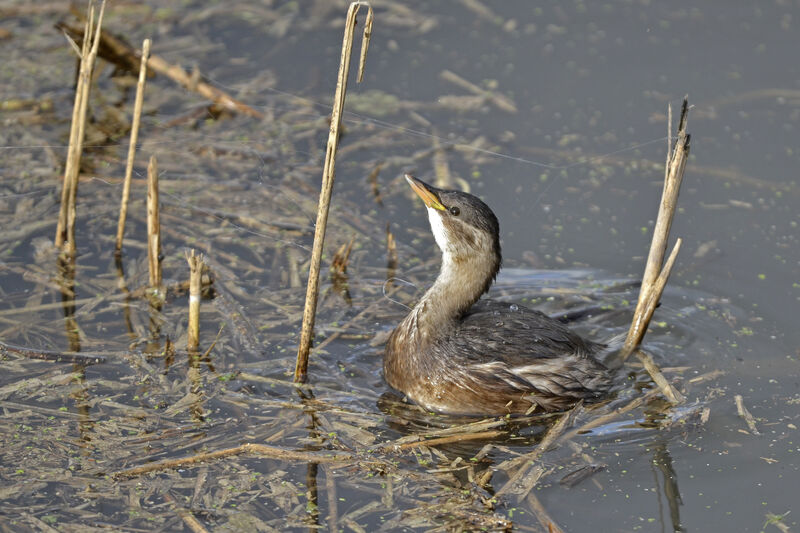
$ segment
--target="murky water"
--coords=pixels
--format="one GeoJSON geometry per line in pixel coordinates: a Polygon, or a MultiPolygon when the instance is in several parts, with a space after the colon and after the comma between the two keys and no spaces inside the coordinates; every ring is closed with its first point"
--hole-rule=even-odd
{"type": "MultiPolygon", "coordinates": [[[[107,62],[96,77],[79,200],[79,246],[71,317],[61,308],[64,278],[50,246],[58,212],[59,180],[71,113],[74,58],[53,23],[70,17],[57,5],[35,9],[22,2],[0,7],[0,100],[5,101],[0,139],[0,340],[32,348],[106,353],[108,363],[82,368],[8,356],[1,364],[4,531],[101,527],[180,530],[186,508],[209,529],[256,530],[326,527],[357,530],[501,527],[498,516],[522,531],[547,531],[535,514],[569,531],[779,531],[772,521],[796,531],[800,401],[800,334],[796,319],[800,296],[800,189],[799,2],[552,3],[465,1],[448,3],[375,2],[375,25],[363,85],[350,84],[326,257],[354,237],[345,286],[324,281],[316,344],[337,335],[312,355],[311,394],[303,398],[286,382],[294,360],[317,193],[346,5],[326,1],[112,6],[105,27],[135,43],[152,36],[155,54],[192,69],[266,115],[264,119],[210,114],[203,98],[158,75],[148,86],[121,279],[112,256],[133,89],[107,62]],[[400,177],[403,172],[469,189],[491,205],[500,219],[506,267],[491,295],[558,314],[567,309],[592,309],[575,327],[601,340],[626,329],[646,255],[663,178],[667,105],[690,94],[692,149],[672,234],[685,242],[645,347],[687,394],[687,404],[673,410],[655,400],[555,447],[540,458],[546,472],[529,497],[506,487],[508,476],[501,468],[478,490],[473,477],[533,448],[546,426],[524,423],[494,440],[449,444],[441,448],[342,465],[241,457],[116,482],[108,476],[131,466],[257,441],[290,450],[360,452],[416,431],[471,422],[405,413],[387,397],[375,335],[388,332],[435,274],[437,257],[424,213],[400,177]],[[185,354],[186,293],[172,290],[160,311],[140,296],[147,283],[142,177],[148,155],[157,154],[161,171],[166,281],[171,288],[188,275],[183,249],[194,246],[208,254],[217,296],[203,301],[202,350],[219,341],[204,359],[185,354]],[[737,413],[736,394],[755,417],[757,435],[737,413]],[[387,299],[390,275],[412,283],[387,299]],[[387,225],[396,243],[396,266],[386,247],[387,225]]],[[[611,403],[579,416],[577,427],[644,394],[650,384],[633,365],[620,372],[625,384],[611,403]]]]}

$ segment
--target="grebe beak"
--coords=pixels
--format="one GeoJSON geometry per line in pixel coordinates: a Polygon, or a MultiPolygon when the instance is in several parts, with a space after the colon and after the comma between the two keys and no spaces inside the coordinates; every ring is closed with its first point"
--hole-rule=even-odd
{"type": "Polygon", "coordinates": [[[432,187],[408,174],[404,174],[406,179],[412,188],[421,198],[427,207],[443,211],[446,210],[445,206],[441,204],[436,194],[430,190],[432,187]]]}

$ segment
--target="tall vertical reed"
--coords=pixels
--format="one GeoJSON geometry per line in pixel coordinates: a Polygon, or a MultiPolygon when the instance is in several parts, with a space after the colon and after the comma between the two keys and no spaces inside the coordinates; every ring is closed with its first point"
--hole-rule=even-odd
{"type": "MultiPolygon", "coordinates": [[[[686,131],[688,115],[688,97],[684,97],[679,123],[677,139],[668,154],[666,165],[664,186],[657,219],[635,313],[622,350],[622,357],[627,358],[641,341],[660,298],[681,243],[679,238],[669,258],[662,268],[668,242],[669,233],[677,206],[677,200],[689,152],[691,136],[686,131]]],[[[668,142],[672,144],[670,124],[670,130],[668,142]]],[[[668,115],[671,119],[671,105],[668,115]]]]}
{"type": "MultiPolygon", "coordinates": [[[[65,167],[61,198],[61,205],[54,244],[61,249],[67,244],[67,253],[74,256],[76,252],[75,232],[76,216],[76,203],[81,154],[85,132],[86,116],[93,69],[99,46],[100,34],[105,6],[105,0],[102,1],[95,29],[94,26],[94,4],[90,1],[82,46],[80,50],[80,67],[73,110],[68,151],[65,167]],[[94,37],[91,36],[94,29],[94,37]]],[[[77,50],[77,45],[71,41],[73,46],[77,50]]]]}
{"type": "Polygon", "coordinates": [[[162,280],[161,263],[161,242],[160,231],[158,177],[157,161],[155,156],[151,156],[147,170],[148,178],[147,205],[148,256],[149,276],[150,287],[157,290],[161,287],[162,280]]]}
{"type": "Polygon", "coordinates": [[[134,106],[132,121],[130,140],[125,173],[115,245],[115,255],[121,254],[130,190],[131,181],[141,115],[143,104],[143,99],[147,67],[147,61],[150,53],[151,39],[145,39],[143,43],[141,57],[140,69],[134,106]]]}
{"type": "Polygon", "coordinates": [[[335,161],[347,85],[356,21],[356,15],[363,4],[369,8],[362,44],[361,61],[359,67],[359,80],[363,75],[363,68],[372,28],[373,12],[371,6],[364,2],[352,2],[349,7],[346,19],[339,70],[332,112],[318,208],[303,318],[301,335],[296,362],[294,382],[305,382],[307,377],[308,358],[311,348],[319,285],[319,271],[335,172],[335,161]]]}
{"type": "Polygon", "coordinates": [[[204,273],[206,267],[202,255],[196,255],[194,248],[191,251],[186,253],[186,258],[190,268],[189,307],[189,318],[187,332],[187,348],[189,352],[197,352],[199,348],[199,318],[201,295],[202,274],[204,273]]]}
{"type": "Polygon", "coordinates": [[[619,356],[625,361],[633,352],[663,394],[672,404],[683,403],[684,397],[663,375],[652,357],[644,351],[637,348],[643,338],[663,292],[681,246],[682,240],[678,238],[666,262],[664,262],[671,225],[677,208],[677,200],[690,148],[690,135],[686,132],[688,117],[688,97],[684,97],[676,142],[672,144],[671,124],[672,114],[671,104],[668,109],[668,150],[665,168],[665,180],[657,218],[637,304],[628,334],[619,356]]]}

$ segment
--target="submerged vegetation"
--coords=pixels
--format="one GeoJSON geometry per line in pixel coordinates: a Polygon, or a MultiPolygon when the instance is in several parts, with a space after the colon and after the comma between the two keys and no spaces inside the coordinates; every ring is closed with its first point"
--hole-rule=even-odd
{"type": "MultiPolygon", "coordinates": [[[[690,306],[666,307],[652,328],[655,356],[626,366],[616,396],[592,408],[580,406],[563,414],[473,420],[425,413],[389,393],[380,376],[381,343],[436,267],[437,259],[426,251],[427,228],[398,222],[392,205],[410,205],[400,172],[410,166],[429,165],[438,186],[469,186],[468,173],[491,167],[496,143],[479,134],[459,143],[445,143],[422,113],[518,112],[513,99],[492,83],[472,82],[446,69],[439,76],[459,91],[432,102],[406,102],[377,90],[363,91],[354,98],[355,110],[377,117],[406,117],[394,127],[370,119],[344,125],[338,174],[347,192],[334,197],[322,260],[322,281],[308,384],[293,383],[317,207],[317,195],[329,126],[325,111],[315,101],[275,90],[268,56],[248,81],[226,88],[180,66],[183,46],[215,50],[216,41],[195,42],[196,34],[171,38],[164,24],[212,24],[226,14],[263,29],[277,48],[295,32],[341,27],[341,14],[322,0],[301,17],[292,3],[271,7],[214,6],[178,17],[167,8],[120,4],[106,10],[88,102],[83,157],[73,164],[77,201],[74,234],[62,233],[71,249],[54,245],[68,136],[72,93],[64,89],[75,77],[63,37],[41,25],[25,53],[59,49],[49,71],[28,55],[13,58],[15,70],[52,89],[44,92],[22,82],[2,105],[8,112],[2,137],[4,174],[0,183],[1,259],[0,353],[5,377],[0,382],[3,530],[187,530],[276,531],[294,528],[365,531],[399,529],[560,531],[541,494],[591,484],[605,490],[595,476],[616,460],[616,448],[651,434],[660,436],[645,451],[655,465],[673,527],[680,528],[680,493],[665,443],[670,435],[685,435],[708,421],[715,390],[706,387],[723,373],[705,363],[664,357],[690,335],[678,321],[690,314],[696,322],[735,323],[738,311],[722,300],[698,296],[690,306]],[[133,96],[140,70],[136,49],[118,35],[155,36],[141,124],[132,172],[126,230],[115,234],[125,175],[133,96]],[[659,391],[646,372],[666,363],[659,391]],[[432,131],[422,149],[407,132],[432,131]]],[[[515,278],[515,283],[500,282],[493,297],[522,300],[602,334],[619,334],[627,328],[638,288],[628,280],[595,280],[589,272],[579,279],[515,278]]],[[[590,181],[633,169],[659,180],[664,163],[620,156],[592,163],[584,154],[550,151],[548,158],[589,161],[590,181]]],[[[22,24],[43,16],[55,22],[81,46],[83,16],[24,4],[4,12],[22,24]]],[[[398,4],[385,5],[380,25],[429,31],[437,21],[398,4]]],[[[744,431],[757,436],[759,422],[736,396],[744,431]]],[[[468,2],[480,17],[493,17],[480,2],[468,2]]]]}

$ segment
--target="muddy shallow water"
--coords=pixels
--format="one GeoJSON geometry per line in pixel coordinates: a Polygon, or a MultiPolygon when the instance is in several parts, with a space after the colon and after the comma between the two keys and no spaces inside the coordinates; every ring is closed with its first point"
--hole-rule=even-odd
{"type": "Polygon", "coordinates": [[[0,118],[0,341],[36,349],[105,354],[107,363],[83,367],[4,355],[0,392],[4,531],[189,529],[192,517],[210,530],[348,529],[353,530],[503,529],[546,532],[548,520],[566,531],[797,531],[800,436],[800,335],[796,318],[800,297],[798,130],[800,123],[798,2],[569,3],[464,2],[375,2],[375,25],[363,83],[349,88],[326,251],[309,388],[297,390],[291,384],[320,177],[346,4],[330,2],[112,4],[104,27],[133,43],[152,36],[154,53],[203,77],[266,115],[261,119],[210,110],[202,97],[158,75],[148,81],[124,254],[119,269],[112,254],[136,76],[101,59],[92,93],[80,187],[74,290],[52,247],[73,97],[74,54],[53,23],[74,20],[66,4],[7,3],[0,7],[0,118]],[[454,419],[420,413],[393,399],[381,378],[380,341],[437,273],[438,255],[421,205],[400,177],[406,170],[430,181],[469,189],[491,205],[501,222],[505,268],[490,296],[537,307],[551,314],[588,308],[574,327],[599,340],[625,330],[635,301],[663,181],[667,102],[676,106],[689,93],[692,146],[672,235],[683,237],[684,247],[644,345],[688,398],[670,410],[635,364],[620,371],[620,389],[608,402],[580,413],[571,427],[580,428],[641,397],[643,405],[568,438],[534,459],[522,481],[509,484],[509,461],[533,450],[555,417],[521,421],[454,419]],[[149,303],[144,205],[145,164],[155,154],[160,168],[166,300],[160,310],[149,303]],[[350,460],[335,462],[238,455],[142,476],[112,476],[129,467],[237,446],[245,441],[316,454],[354,454],[350,460]],[[201,358],[185,353],[187,293],[176,287],[189,276],[183,250],[192,247],[207,255],[215,286],[202,302],[201,358]],[[454,426],[502,433],[494,438],[399,450],[380,447],[418,432],[438,439],[454,426]],[[354,239],[345,277],[331,278],[328,269],[335,250],[354,239]],[[755,432],[737,412],[736,394],[755,418],[755,432]]]}

